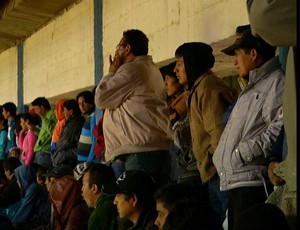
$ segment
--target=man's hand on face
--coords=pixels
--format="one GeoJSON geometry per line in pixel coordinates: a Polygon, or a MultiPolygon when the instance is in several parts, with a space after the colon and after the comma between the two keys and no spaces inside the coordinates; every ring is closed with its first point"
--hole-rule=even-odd
{"type": "Polygon", "coordinates": [[[110,66],[109,69],[109,73],[116,73],[116,72],[118,69],[122,64],[120,57],[117,51],[116,50],[115,55],[113,59],[111,55],[110,54],[109,59],[110,66]]]}

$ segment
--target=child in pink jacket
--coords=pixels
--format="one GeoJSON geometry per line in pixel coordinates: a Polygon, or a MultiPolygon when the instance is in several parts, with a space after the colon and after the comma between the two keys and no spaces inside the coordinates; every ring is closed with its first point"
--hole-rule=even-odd
{"type": "Polygon", "coordinates": [[[38,124],[38,118],[35,116],[29,113],[24,113],[20,115],[20,124],[22,128],[22,131],[20,132],[18,137],[19,141],[19,145],[22,149],[22,153],[21,158],[22,162],[26,165],[28,165],[34,162],[35,153],[34,152],[34,146],[37,140],[37,137],[33,130],[32,131],[33,126],[39,125],[38,124]]]}

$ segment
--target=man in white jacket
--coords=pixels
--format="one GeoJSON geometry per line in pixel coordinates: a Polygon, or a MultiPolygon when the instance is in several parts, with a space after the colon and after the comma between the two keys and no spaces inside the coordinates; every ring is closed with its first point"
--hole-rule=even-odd
{"type": "Polygon", "coordinates": [[[276,47],[271,46],[262,39],[253,36],[250,28],[239,34],[234,44],[226,49],[222,50],[225,54],[232,55],[236,55],[234,60],[239,72],[239,76],[246,80],[247,84],[243,88],[233,109],[219,142],[216,150],[213,156],[213,161],[220,177],[220,191],[229,191],[228,210],[228,229],[233,229],[234,224],[242,212],[254,205],[266,201],[268,187],[265,180],[266,176],[266,169],[265,162],[272,149],[283,124],[283,115],[282,110],[283,98],[284,76],[278,57],[275,57],[275,53],[276,47]]]}
{"type": "Polygon", "coordinates": [[[297,0],[275,0],[271,1],[267,0],[247,0],[247,9],[250,23],[253,34],[261,37],[272,45],[289,48],[288,54],[285,58],[286,66],[286,72],[283,101],[284,119],[284,125],[286,134],[287,146],[286,158],[278,164],[275,164],[277,169],[273,170],[281,180],[283,178],[286,183],[276,190],[277,204],[284,212],[291,226],[291,229],[297,229],[297,184],[297,159],[297,131],[299,126],[299,122],[297,122],[297,116],[299,93],[297,94],[299,90],[299,77],[296,75],[299,70],[299,65],[297,65],[297,0]],[[283,191],[281,196],[278,196],[278,192],[283,191]]]}
{"type": "Polygon", "coordinates": [[[104,157],[106,162],[111,162],[116,160],[125,162],[125,170],[143,170],[152,175],[159,185],[166,184],[169,178],[170,166],[170,158],[168,150],[168,146],[171,140],[170,123],[168,117],[168,108],[165,101],[164,95],[164,84],[162,76],[158,68],[152,61],[152,57],[148,55],[148,39],[142,31],[138,30],[128,30],[123,32],[123,36],[117,46],[114,58],[110,56],[109,60],[110,62],[109,73],[103,77],[96,89],[95,100],[96,106],[101,109],[105,109],[103,124],[104,136],[106,148],[104,157]]]}

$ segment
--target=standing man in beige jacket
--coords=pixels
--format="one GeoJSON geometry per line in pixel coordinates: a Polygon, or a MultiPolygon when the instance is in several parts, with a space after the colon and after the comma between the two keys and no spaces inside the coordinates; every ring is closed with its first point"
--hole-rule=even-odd
{"type": "Polygon", "coordinates": [[[96,89],[95,102],[96,106],[101,109],[105,109],[103,124],[104,135],[106,148],[104,157],[106,162],[110,162],[118,160],[124,162],[126,170],[143,170],[153,176],[159,186],[167,183],[169,179],[170,167],[170,157],[168,149],[171,140],[170,123],[168,117],[168,109],[164,97],[164,84],[162,76],[158,68],[153,62],[152,57],[148,55],[148,39],[142,31],[133,29],[124,32],[122,38],[117,46],[114,58],[110,57],[110,62],[109,73],[103,77],[96,89]]]}

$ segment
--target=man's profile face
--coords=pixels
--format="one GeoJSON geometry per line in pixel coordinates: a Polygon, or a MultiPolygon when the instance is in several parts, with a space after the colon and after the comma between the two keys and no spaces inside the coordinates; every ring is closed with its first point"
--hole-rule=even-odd
{"type": "Polygon", "coordinates": [[[91,198],[93,194],[92,188],[90,187],[89,182],[89,176],[90,172],[86,172],[83,177],[82,182],[82,187],[81,192],[82,190],[82,196],[85,201],[89,207],[94,207],[95,205],[91,200],[91,198]]]}
{"type": "Polygon", "coordinates": [[[156,219],[155,221],[155,225],[159,228],[157,229],[162,230],[166,219],[169,213],[169,210],[164,207],[163,202],[157,201],[156,204],[156,209],[158,214],[156,219]]]}
{"type": "Polygon", "coordinates": [[[123,37],[118,44],[116,48],[115,57],[113,58],[118,58],[121,65],[125,63],[126,56],[126,52],[125,51],[128,44],[126,42],[124,37],[123,37]]]}
{"type": "Polygon", "coordinates": [[[257,67],[255,64],[253,55],[252,54],[253,51],[247,52],[246,53],[244,49],[239,49],[235,50],[235,57],[234,61],[239,73],[239,76],[243,78],[248,76],[249,72],[257,67]]]}
{"type": "Polygon", "coordinates": [[[129,197],[124,194],[120,194],[122,193],[116,195],[113,203],[117,206],[118,214],[119,212],[119,217],[122,219],[129,219],[130,221],[130,217],[132,213],[134,208],[133,199],[134,198],[129,197]]]}
{"type": "Polygon", "coordinates": [[[41,106],[35,106],[37,105],[33,106],[35,113],[40,117],[44,117],[44,111],[43,113],[44,109],[43,108],[45,107],[41,106]]]}

